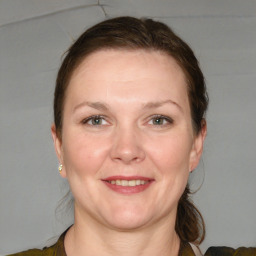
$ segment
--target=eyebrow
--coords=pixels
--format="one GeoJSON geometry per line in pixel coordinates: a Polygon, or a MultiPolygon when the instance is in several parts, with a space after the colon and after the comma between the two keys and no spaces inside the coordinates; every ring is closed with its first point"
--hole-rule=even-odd
{"type": "MultiPolygon", "coordinates": [[[[82,107],[87,106],[88,106],[95,109],[103,111],[108,111],[109,109],[108,105],[100,102],[93,102],[85,101],[75,106],[73,112],[82,107]]],[[[169,103],[170,104],[172,104],[179,108],[179,110],[183,111],[180,105],[172,100],[169,99],[164,101],[149,102],[145,104],[144,103],[142,109],[148,109],[157,108],[169,103]]]]}
{"type": "Polygon", "coordinates": [[[174,101],[169,99],[168,100],[162,101],[150,102],[146,103],[143,107],[143,109],[148,109],[161,107],[162,105],[167,104],[167,103],[172,104],[179,108],[182,112],[182,109],[180,105],[174,101]]]}
{"type": "Polygon", "coordinates": [[[88,106],[95,109],[103,111],[107,111],[109,109],[106,104],[104,104],[100,102],[91,102],[85,101],[79,104],[74,107],[74,111],[75,111],[80,108],[86,106],[88,106]]]}

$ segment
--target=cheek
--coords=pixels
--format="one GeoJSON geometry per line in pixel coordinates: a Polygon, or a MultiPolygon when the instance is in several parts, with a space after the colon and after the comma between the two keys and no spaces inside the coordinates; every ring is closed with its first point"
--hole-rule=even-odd
{"type": "Polygon", "coordinates": [[[71,136],[66,136],[67,140],[63,142],[63,147],[64,163],[66,167],[68,176],[75,173],[75,174],[80,176],[94,174],[99,170],[103,163],[106,158],[107,153],[109,145],[109,143],[105,142],[94,136],[93,135],[87,136],[83,134],[76,133],[75,135],[71,136]]]}
{"type": "Polygon", "coordinates": [[[154,163],[158,166],[159,171],[162,172],[162,175],[167,175],[171,173],[182,172],[186,172],[188,171],[190,151],[191,147],[191,143],[189,143],[187,136],[181,135],[177,135],[175,136],[171,136],[160,138],[155,139],[157,140],[152,140],[152,144],[147,146],[150,157],[154,163]]]}
{"type": "Polygon", "coordinates": [[[155,184],[159,184],[157,187],[156,200],[154,201],[159,202],[159,206],[163,211],[170,212],[173,208],[177,206],[179,200],[186,186],[188,181],[189,171],[189,159],[191,144],[189,141],[188,136],[184,135],[169,136],[164,138],[160,138],[156,141],[152,140],[153,144],[149,145],[148,143],[148,154],[150,158],[152,164],[156,170],[155,174],[157,183],[155,184]]]}

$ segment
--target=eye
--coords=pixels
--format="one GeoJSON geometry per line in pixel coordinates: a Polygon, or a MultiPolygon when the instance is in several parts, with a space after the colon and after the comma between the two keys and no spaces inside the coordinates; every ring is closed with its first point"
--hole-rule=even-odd
{"type": "Polygon", "coordinates": [[[149,122],[150,125],[158,126],[162,126],[169,125],[173,123],[173,120],[169,117],[168,117],[161,115],[156,115],[152,117],[149,122]]]}
{"type": "Polygon", "coordinates": [[[105,117],[98,115],[94,115],[96,116],[91,116],[83,120],[82,121],[83,124],[94,126],[99,126],[106,125],[109,123],[103,118],[105,117]]]}

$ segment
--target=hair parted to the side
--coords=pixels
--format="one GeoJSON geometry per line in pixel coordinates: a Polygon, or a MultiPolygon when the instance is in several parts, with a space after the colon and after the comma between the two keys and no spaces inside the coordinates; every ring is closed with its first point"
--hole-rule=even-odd
{"type": "MultiPolygon", "coordinates": [[[[208,98],[204,78],[195,55],[189,46],[183,41],[165,24],[148,19],[139,19],[131,17],[119,17],[104,21],[88,29],[80,36],[68,50],[58,73],[55,90],[54,101],[54,118],[57,134],[61,140],[63,110],[65,98],[65,94],[71,77],[74,71],[86,57],[94,52],[104,49],[117,49],[138,50],[159,51],[165,53],[174,58],[183,71],[187,80],[188,90],[188,96],[190,104],[191,114],[191,118],[195,134],[199,133],[205,124],[205,115],[208,104],[208,98]]],[[[199,244],[203,241],[205,234],[205,227],[203,219],[200,213],[189,198],[190,192],[188,184],[178,204],[176,223],[176,231],[182,241],[191,242],[199,244]]]]}

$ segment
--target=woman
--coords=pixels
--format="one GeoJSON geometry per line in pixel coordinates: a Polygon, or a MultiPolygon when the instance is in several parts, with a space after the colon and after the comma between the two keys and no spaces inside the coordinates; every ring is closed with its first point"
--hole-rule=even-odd
{"type": "MultiPolygon", "coordinates": [[[[196,168],[202,153],[206,130],[205,114],[208,102],[204,78],[192,50],[164,24],[147,19],[143,20],[129,17],[121,17],[102,22],[83,33],[68,51],[59,71],[56,83],[54,105],[54,123],[52,127],[52,134],[57,155],[60,163],[59,170],[62,177],[67,178],[74,198],[74,225],[64,232],[56,244],[42,250],[32,250],[14,255],[141,255],[201,255],[196,246],[203,241],[205,233],[204,223],[200,213],[189,199],[188,176],[196,168]]],[[[230,248],[210,248],[205,255],[232,255],[238,252],[230,248]]],[[[255,249],[238,249],[246,255],[255,255],[255,249]]]]}

